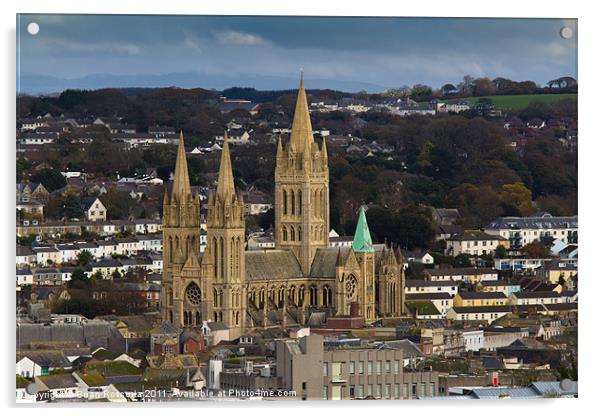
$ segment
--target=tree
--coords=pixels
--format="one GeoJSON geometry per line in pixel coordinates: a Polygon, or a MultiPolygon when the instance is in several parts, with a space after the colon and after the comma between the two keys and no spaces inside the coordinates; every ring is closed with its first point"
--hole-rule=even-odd
{"type": "Polygon", "coordinates": [[[23,178],[25,172],[30,166],[29,162],[23,157],[19,157],[16,162],[16,173],[17,181],[21,181],[23,178]]]}
{"type": "Polygon", "coordinates": [[[76,218],[82,217],[84,213],[80,198],[74,194],[69,194],[58,201],[58,217],[67,219],[76,218]]]}
{"type": "Polygon", "coordinates": [[[532,204],[532,192],[521,182],[517,182],[515,183],[503,185],[501,194],[500,195],[500,199],[506,212],[506,216],[526,216],[534,212],[534,208],[532,204]]]}
{"type": "Polygon", "coordinates": [[[478,78],[473,81],[473,96],[484,96],[491,95],[495,94],[496,90],[496,86],[490,79],[485,77],[486,78],[478,78]]]}
{"type": "Polygon", "coordinates": [[[66,285],[70,288],[80,289],[88,288],[90,282],[84,271],[80,267],[71,274],[71,278],[66,285]]]}
{"type": "Polygon", "coordinates": [[[82,250],[77,256],[77,264],[80,266],[84,267],[88,265],[93,259],[93,256],[91,252],[87,250],[82,250]]]}
{"type": "Polygon", "coordinates": [[[116,269],[111,275],[114,280],[117,280],[122,278],[122,275],[119,270],[116,269]]]}
{"type": "Polygon", "coordinates": [[[452,265],[455,267],[472,267],[471,256],[465,253],[462,253],[453,258],[452,265]]]}
{"type": "Polygon", "coordinates": [[[100,198],[107,209],[108,216],[112,219],[126,219],[130,216],[130,211],[136,204],[127,191],[120,191],[114,188],[112,188],[100,198]]]}
{"type": "Polygon", "coordinates": [[[31,182],[39,182],[43,184],[46,189],[50,192],[63,187],[67,184],[65,177],[61,173],[60,171],[53,169],[43,169],[31,176],[31,182]]]}
{"type": "Polygon", "coordinates": [[[527,258],[532,258],[536,259],[547,258],[549,255],[549,250],[547,246],[543,243],[539,241],[535,241],[523,246],[523,252],[527,258]]]}
{"type": "Polygon", "coordinates": [[[433,93],[432,89],[430,86],[421,84],[417,84],[412,87],[412,89],[410,95],[411,98],[415,100],[426,99],[428,99],[432,97],[433,93]]]}
{"type": "Polygon", "coordinates": [[[264,213],[260,214],[258,220],[258,225],[264,230],[266,230],[273,226],[275,219],[275,212],[273,208],[270,208],[269,210],[264,213]]]}
{"type": "Polygon", "coordinates": [[[462,80],[463,81],[458,84],[458,89],[462,92],[464,93],[471,94],[473,85],[474,79],[473,77],[469,75],[465,75],[462,80]]]}
{"type": "Polygon", "coordinates": [[[498,245],[495,250],[495,257],[499,259],[507,258],[508,256],[508,252],[505,246],[501,245],[498,245]]]}

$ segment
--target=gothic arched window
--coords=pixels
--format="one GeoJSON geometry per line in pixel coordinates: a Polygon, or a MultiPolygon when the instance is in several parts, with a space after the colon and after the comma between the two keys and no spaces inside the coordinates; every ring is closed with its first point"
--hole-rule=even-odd
{"type": "Polygon", "coordinates": [[[288,205],[287,191],[283,189],[282,194],[282,198],[283,214],[286,215],[288,214],[288,209],[287,205],[288,205]]]}
{"type": "Polygon", "coordinates": [[[283,241],[287,241],[288,237],[287,236],[287,229],[288,228],[284,227],[282,229],[282,235],[283,241]]]}
{"type": "Polygon", "coordinates": [[[213,260],[214,278],[216,278],[217,280],[218,274],[218,249],[217,240],[214,236],[213,241],[213,260]]]}
{"type": "Polygon", "coordinates": [[[318,300],[318,290],[316,286],[312,285],[309,290],[310,294],[310,305],[313,306],[317,306],[318,300]]]}
{"type": "Polygon", "coordinates": [[[223,280],[225,277],[225,269],[224,242],[223,238],[220,237],[220,257],[221,263],[220,261],[221,272],[221,276],[223,280]]]}
{"type": "Polygon", "coordinates": [[[291,192],[291,215],[295,215],[295,194],[294,190],[292,191],[291,192]]]}

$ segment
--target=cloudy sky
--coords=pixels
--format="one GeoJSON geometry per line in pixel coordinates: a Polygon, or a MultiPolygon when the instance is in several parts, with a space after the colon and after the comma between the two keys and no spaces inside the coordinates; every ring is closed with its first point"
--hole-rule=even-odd
{"type": "Polygon", "coordinates": [[[18,60],[21,90],[35,89],[50,79],[62,79],[64,85],[77,87],[82,77],[93,83],[162,83],[169,85],[185,83],[184,73],[205,87],[223,88],[228,84],[262,87],[273,85],[277,89],[297,78],[300,68],[304,69],[308,87],[322,87],[327,80],[344,86],[373,89],[423,83],[438,87],[447,82],[457,83],[464,75],[496,77],[502,76],[518,80],[530,79],[540,84],[560,76],[576,76],[577,66],[576,21],[551,19],[336,18],[330,17],[142,16],[88,15],[21,15],[18,19],[18,60]],[[566,26],[573,28],[574,36],[569,40],[561,38],[559,31],[566,26]],[[33,36],[26,32],[29,22],[39,23],[39,33],[33,36]]]}

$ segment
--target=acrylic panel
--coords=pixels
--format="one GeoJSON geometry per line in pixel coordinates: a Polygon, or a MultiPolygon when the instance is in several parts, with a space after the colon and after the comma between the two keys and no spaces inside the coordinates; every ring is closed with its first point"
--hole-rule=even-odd
{"type": "Polygon", "coordinates": [[[578,116],[577,20],[478,18],[17,14],[16,211],[16,398],[19,403],[276,401],[307,400],[443,400],[577,398],[578,246],[577,185],[578,116]]]}

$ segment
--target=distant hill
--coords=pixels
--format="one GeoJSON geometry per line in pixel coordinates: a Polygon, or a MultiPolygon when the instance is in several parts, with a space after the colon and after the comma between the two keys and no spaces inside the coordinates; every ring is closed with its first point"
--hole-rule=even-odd
{"type": "MultiPolygon", "coordinates": [[[[18,93],[35,95],[42,94],[51,94],[63,91],[67,89],[96,89],[112,87],[117,88],[153,88],[174,86],[184,88],[201,88],[222,90],[234,87],[248,87],[260,90],[279,90],[296,89],[298,82],[298,78],[291,77],[230,75],[207,75],[191,72],[156,75],[123,75],[97,74],[71,79],[67,79],[35,74],[23,74],[18,81],[18,93]]],[[[383,92],[387,87],[371,83],[330,79],[318,79],[306,78],[306,88],[311,89],[330,89],[348,92],[357,92],[363,90],[370,93],[383,92]]]]}
{"type": "Polygon", "coordinates": [[[541,101],[550,104],[566,99],[577,99],[577,93],[566,93],[556,94],[550,93],[552,94],[536,94],[514,95],[502,95],[482,97],[469,97],[464,100],[472,103],[476,102],[480,99],[484,98],[491,99],[492,102],[496,107],[508,109],[519,110],[528,106],[530,102],[537,101],[541,101]]]}

